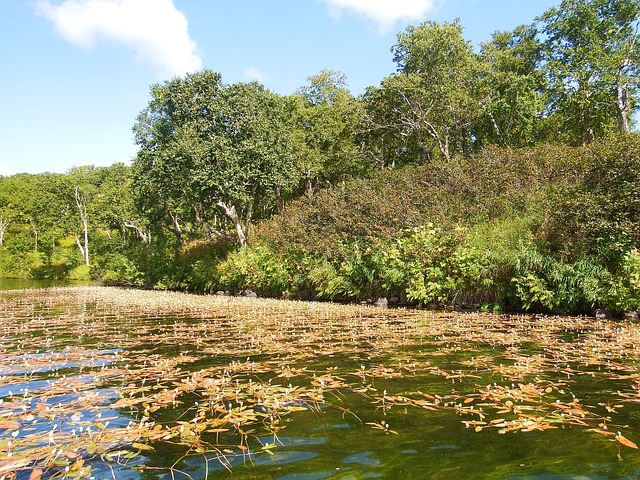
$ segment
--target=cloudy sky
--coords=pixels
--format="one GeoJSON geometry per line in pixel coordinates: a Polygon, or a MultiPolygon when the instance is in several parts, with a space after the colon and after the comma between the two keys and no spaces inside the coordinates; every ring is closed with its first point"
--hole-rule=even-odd
{"type": "Polygon", "coordinates": [[[0,176],[18,173],[63,172],[78,165],[104,165],[128,161],[135,153],[131,130],[136,117],[149,101],[149,85],[204,68],[219,72],[227,83],[257,80],[276,93],[289,94],[305,84],[306,78],[326,68],[346,73],[352,93],[359,95],[370,85],[376,85],[395,70],[390,51],[400,30],[428,19],[443,22],[460,18],[467,39],[476,46],[497,30],[510,30],[521,23],[528,23],[561,0],[0,0],[0,63],[0,176]]]}

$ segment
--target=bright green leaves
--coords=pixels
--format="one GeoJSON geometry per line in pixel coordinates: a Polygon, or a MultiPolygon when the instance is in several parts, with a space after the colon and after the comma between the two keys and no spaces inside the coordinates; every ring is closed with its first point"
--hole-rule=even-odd
{"type": "MultiPolygon", "coordinates": [[[[455,151],[468,152],[472,141],[470,129],[480,113],[481,102],[478,96],[476,79],[480,71],[480,63],[471,46],[462,36],[463,29],[459,23],[447,23],[425,22],[417,27],[411,26],[398,36],[397,44],[392,49],[399,73],[386,78],[382,83],[383,93],[372,89],[368,92],[372,123],[381,135],[387,129],[393,129],[395,135],[405,136],[412,140],[406,146],[414,150],[415,162],[424,163],[431,157],[434,148],[448,161],[455,151]],[[375,107],[381,100],[385,106],[380,110],[375,107]]],[[[396,164],[394,160],[384,162],[396,164]]]]}
{"type": "Polygon", "coordinates": [[[360,146],[357,141],[364,115],[362,103],[354,98],[347,89],[346,77],[338,72],[324,70],[308,79],[309,83],[298,90],[296,94],[289,98],[290,118],[295,148],[295,165],[300,179],[301,191],[311,194],[328,185],[334,185],[350,176],[363,173],[368,165],[364,160],[360,146]]]}
{"type": "Polygon", "coordinates": [[[557,121],[556,134],[569,143],[584,144],[607,135],[616,129],[627,134],[629,118],[638,95],[638,18],[640,14],[640,3],[636,0],[564,0],[558,8],[552,8],[538,18],[544,37],[544,68],[549,84],[550,103],[549,111],[557,121]]]}
{"type": "Polygon", "coordinates": [[[134,162],[134,191],[142,208],[149,213],[156,211],[156,216],[183,243],[185,234],[197,228],[212,240],[224,234],[212,225],[225,218],[235,229],[241,244],[246,243],[245,235],[254,217],[264,216],[273,212],[281,195],[290,189],[293,182],[291,143],[288,138],[283,100],[257,83],[223,85],[218,74],[207,70],[152,87],[153,99],[139,117],[134,130],[141,149],[134,162]]]}

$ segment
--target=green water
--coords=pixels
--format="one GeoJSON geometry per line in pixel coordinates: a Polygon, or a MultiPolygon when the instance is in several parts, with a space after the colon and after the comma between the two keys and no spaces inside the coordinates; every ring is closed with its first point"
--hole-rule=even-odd
{"type": "Polygon", "coordinates": [[[52,287],[91,285],[93,282],[84,281],[62,280],[32,279],[8,279],[0,278],[0,290],[29,289],[47,288],[52,287]]]}
{"type": "MultiPolygon", "coordinates": [[[[59,292],[0,294],[6,317],[0,340],[0,398],[7,402],[21,391],[32,407],[40,400],[61,408],[55,421],[62,430],[77,406],[65,413],[63,407],[74,395],[37,400],[53,379],[81,380],[86,372],[119,368],[120,376],[145,365],[178,358],[179,373],[149,375],[149,381],[173,387],[192,372],[252,362],[252,370],[239,370],[234,379],[240,392],[248,382],[309,388],[326,372],[341,379],[339,387],[323,389],[324,400],[284,416],[275,435],[260,422],[243,427],[249,434],[241,438],[236,431],[202,434],[204,442],[225,444],[224,451],[198,451],[171,441],[152,441],[152,449],[130,459],[111,462],[97,456],[90,457],[94,478],[141,479],[276,479],[280,480],[359,479],[430,479],[563,480],[640,478],[640,452],[596,431],[601,421],[620,431],[627,438],[640,444],[640,409],[636,391],[640,387],[635,346],[640,334],[635,325],[586,319],[444,315],[426,312],[311,306],[256,301],[239,307],[232,302],[181,313],[161,313],[154,307],[97,301],[80,289],[64,295],[59,292]],[[499,413],[482,394],[489,385],[522,393],[528,383],[541,386],[525,414],[533,418],[555,418],[554,405],[558,405],[558,419],[573,405],[586,412],[585,417],[552,425],[558,428],[507,431],[464,424],[477,417],[451,409],[428,409],[386,400],[398,396],[415,399],[424,394],[438,396],[440,402],[486,409],[486,421],[515,418],[512,412],[499,413]],[[29,371],[22,367],[28,356],[29,371]]],[[[118,398],[117,392],[129,383],[144,384],[140,378],[112,376],[93,391],[103,394],[101,415],[111,417],[111,428],[141,417],[139,408],[109,408],[118,398]]],[[[209,398],[200,385],[181,395],[179,404],[154,411],[153,420],[164,427],[193,420],[194,405],[209,398]]],[[[48,420],[23,425],[17,438],[51,428],[48,420]]],[[[170,306],[174,298],[157,292],[157,304],[170,306]]],[[[84,406],[84,419],[92,421],[98,408],[84,406]]],[[[0,444],[13,433],[10,429],[0,430],[0,444]]],[[[28,479],[30,471],[22,470],[17,477],[28,479]]],[[[201,297],[190,297],[195,304],[205,302],[201,297]]],[[[52,470],[44,476],[65,475],[52,470]]]]}

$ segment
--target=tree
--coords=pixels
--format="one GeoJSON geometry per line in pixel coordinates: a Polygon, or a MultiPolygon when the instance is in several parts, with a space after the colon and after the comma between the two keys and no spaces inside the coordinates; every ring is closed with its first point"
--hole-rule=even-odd
{"type": "Polygon", "coordinates": [[[563,0],[559,7],[550,9],[538,18],[544,35],[544,57],[551,98],[549,113],[558,119],[558,133],[569,134],[574,143],[586,144],[617,129],[623,134],[629,132],[629,120],[638,99],[640,80],[638,57],[640,50],[638,39],[638,18],[640,14],[640,0],[563,0]]]}
{"type": "MultiPolygon", "coordinates": [[[[430,20],[418,26],[410,26],[398,36],[397,44],[391,49],[398,67],[398,73],[386,78],[382,83],[382,92],[377,89],[370,89],[367,95],[370,105],[385,101],[382,118],[373,117],[372,124],[381,130],[393,129],[401,136],[409,138],[419,151],[419,163],[424,163],[436,147],[447,162],[457,150],[468,154],[473,144],[472,128],[482,112],[482,97],[477,80],[480,76],[482,66],[468,41],[462,37],[463,29],[459,22],[439,24],[430,20]]],[[[374,114],[381,109],[370,109],[374,114]]]]}
{"type": "Polygon", "coordinates": [[[16,184],[15,177],[0,177],[0,250],[2,250],[5,234],[10,226],[15,222],[21,220],[21,215],[19,201],[19,196],[16,191],[16,184]]]}
{"type": "Polygon", "coordinates": [[[487,100],[481,119],[476,128],[475,133],[480,142],[504,146],[517,147],[532,145],[539,139],[545,103],[545,89],[544,76],[539,67],[541,59],[541,44],[536,40],[537,30],[532,26],[522,25],[510,32],[495,32],[490,41],[482,44],[481,58],[486,67],[484,78],[484,91],[488,93],[487,100]]]}
{"type": "Polygon", "coordinates": [[[334,71],[324,70],[316,75],[308,77],[308,85],[301,87],[291,98],[291,116],[295,145],[296,166],[304,183],[304,191],[310,195],[323,185],[331,185],[350,176],[361,173],[367,167],[362,158],[361,148],[357,144],[357,134],[360,130],[364,112],[361,103],[353,97],[347,88],[346,78],[344,74],[334,71]]]}
{"type": "Polygon", "coordinates": [[[138,204],[152,221],[164,220],[164,226],[174,233],[179,242],[184,242],[184,235],[199,227],[210,241],[227,235],[216,226],[220,221],[219,214],[233,225],[239,244],[246,245],[247,232],[254,218],[271,213],[277,204],[277,197],[290,188],[293,181],[291,148],[285,116],[285,101],[256,82],[224,85],[219,74],[206,70],[151,87],[152,100],[138,118],[134,128],[136,141],[140,149],[133,163],[133,188],[138,204]]]}
{"type": "Polygon", "coordinates": [[[89,213],[95,197],[96,196],[103,178],[102,169],[97,169],[92,166],[85,166],[72,168],[65,178],[67,184],[68,202],[65,211],[69,219],[69,225],[70,229],[73,233],[78,249],[86,266],[90,266],[89,243],[89,225],[90,217],[93,212],[89,213]]]}

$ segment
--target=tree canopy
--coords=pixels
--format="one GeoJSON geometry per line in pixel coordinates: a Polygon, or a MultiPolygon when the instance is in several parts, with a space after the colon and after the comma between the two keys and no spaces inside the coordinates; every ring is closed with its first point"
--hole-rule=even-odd
{"type": "Polygon", "coordinates": [[[462,23],[426,21],[399,32],[391,51],[397,69],[356,98],[349,90],[344,73],[322,69],[291,95],[275,94],[257,82],[226,84],[220,74],[207,69],[151,86],[150,100],[134,122],[134,136],[139,149],[130,166],[78,167],[62,174],[0,176],[0,275],[55,278],[99,278],[103,281],[200,291],[253,289],[271,294],[350,299],[393,293],[418,301],[491,301],[524,307],[586,309],[595,304],[640,309],[640,256],[638,206],[638,136],[632,131],[640,93],[639,41],[640,0],[562,0],[560,4],[512,31],[496,32],[476,49],[466,38],[462,23]]]}
{"type": "Polygon", "coordinates": [[[240,245],[246,244],[246,231],[255,217],[274,211],[278,197],[294,183],[292,147],[288,134],[285,104],[282,99],[255,82],[224,85],[219,74],[207,70],[152,87],[152,100],[139,117],[134,129],[139,151],[133,163],[134,175],[133,189],[139,206],[156,220],[160,221],[183,242],[183,229],[201,228],[210,240],[224,235],[217,227],[223,217],[234,226],[240,245]]]}

